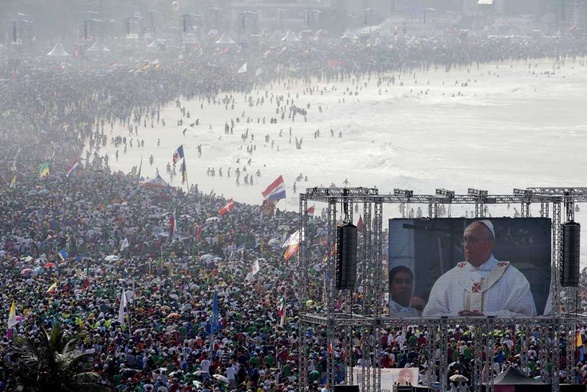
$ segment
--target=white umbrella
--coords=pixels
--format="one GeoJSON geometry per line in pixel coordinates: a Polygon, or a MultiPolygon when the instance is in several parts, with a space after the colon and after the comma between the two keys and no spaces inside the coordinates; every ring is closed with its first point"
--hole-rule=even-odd
{"type": "Polygon", "coordinates": [[[272,246],[280,246],[281,244],[279,240],[277,239],[270,239],[268,242],[269,245],[272,246]]]}
{"type": "Polygon", "coordinates": [[[162,368],[155,369],[153,372],[153,373],[158,374],[166,374],[167,372],[167,368],[165,367],[160,367],[162,368]]]}
{"type": "Polygon", "coordinates": [[[216,374],[214,374],[213,377],[219,381],[223,382],[228,384],[229,382],[228,378],[222,375],[216,374]]]}
{"type": "Polygon", "coordinates": [[[467,382],[469,381],[468,378],[463,375],[459,374],[455,374],[449,377],[450,382],[451,381],[456,382],[467,382]]]}

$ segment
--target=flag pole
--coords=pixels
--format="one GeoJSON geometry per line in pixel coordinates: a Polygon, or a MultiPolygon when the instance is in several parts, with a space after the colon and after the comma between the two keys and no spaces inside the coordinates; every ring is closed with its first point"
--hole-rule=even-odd
{"type": "MultiPolygon", "coordinates": [[[[127,309],[128,328],[129,339],[132,335],[131,316],[131,309],[128,302],[125,298],[127,309]]],[[[126,297],[126,294],[125,295],[126,297]]]]}
{"type": "MultiPolygon", "coordinates": [[[[187,166],[186,159],[184,156],[183,162],[183,166],[184,170],[183,170],[185,174],[185,179],[186,187],[189,193],[189,184],[187,170],[187,166]]],[[[182,174],[182,184],[183,182],[183,172],[182,174]]]]}
{"type": "Polygon", "coordinates": [[[137,175],[137,186],[140,185],[141,177],[142,164],[142,160],[143,158],[141,154],[141,156],[140,163],[137,175]]]}

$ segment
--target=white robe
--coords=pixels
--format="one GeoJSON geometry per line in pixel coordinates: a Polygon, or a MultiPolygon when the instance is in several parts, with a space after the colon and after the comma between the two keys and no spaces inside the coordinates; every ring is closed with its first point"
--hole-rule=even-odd
{"type": "Polygon", "coordinates": [[[391,316],[402,317],[420,317],[420,313],[415,309],[410,306],[406,307],[405,307],[394,301],[391,301],[390,306],[391,313],[390,311],[391,316]]]}
{"type": "Polygon", "coordinates": [[[529,283],[523,274],[507,262],[498,262],[492,255],[486,262],[479,267],[475,267],[467,262],[462,262],[444,274],[435,282],[422,315],[423,317],[436,316],[458,316],[459,311],[468,310],[478,310],[486,316],[506,317],[523,316],[533,316],[537,314],[529,283]],[[475,286],[482,287],[482,291],[474,290],[475,286]],[[496,276],[496,272],[502,272],[496,276]]]}

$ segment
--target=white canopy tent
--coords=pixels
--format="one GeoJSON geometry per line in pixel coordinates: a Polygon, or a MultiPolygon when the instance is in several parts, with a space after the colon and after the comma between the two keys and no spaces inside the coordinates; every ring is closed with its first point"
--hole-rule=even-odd
{"type": "Polygon", "coordinates": [[[47,52],[47,56],[54,57],[69,57],[70,55],[69,53],[64,50],[62,42],[58,42],[48,54],[47,52]]]}
{"type": "Polygon", "coordinates": [[[223,45],[237,44],[236,43],[236,42],[230,38],[227,34],[223,34],[216,42],[216,44],[223,45]]]}
{"type": "Polygon", "coordinates": [[[285,36],[280,40],[283,42],[299,42],[300,40],[292,31],[288,31],[285,36]]]}

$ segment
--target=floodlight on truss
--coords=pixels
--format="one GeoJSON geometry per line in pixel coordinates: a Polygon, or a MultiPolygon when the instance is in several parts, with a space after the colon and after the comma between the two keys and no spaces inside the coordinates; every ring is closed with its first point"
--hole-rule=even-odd
{"type": "Polygon", "coordinates": [[[448,190],[444,188],[437,188],[435,193],[436,193],[437,196],[442,196],[450,200],[452,200],[453,199],[455,195],[455,191],[448,190]]]}
{"type": "Polygon", "coordinates": [[[413,190],[397,189],[398,188],[394,189],[394,195],[400,196],[404,196],[408,198],[414,197],[413,196],[413,190]]]}
{"type": "Polygon", "coordinates": [[[482,190],[474,188],[468,188],[468,194],[482,197],[487,197],[488,193],[488,191],[486,190],[482,190]]]}

